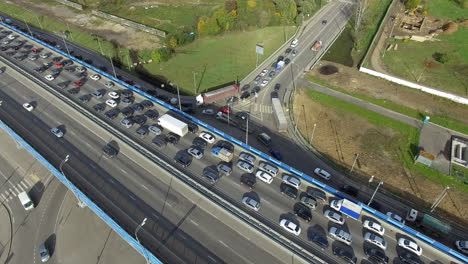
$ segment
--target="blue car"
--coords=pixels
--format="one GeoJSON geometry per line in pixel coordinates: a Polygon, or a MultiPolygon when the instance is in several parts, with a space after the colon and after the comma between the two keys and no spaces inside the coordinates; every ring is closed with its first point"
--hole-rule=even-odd
{"type": "Polygon", "coordinates": [[[278,151],[272,150],[271,148],[270,152],[271,156],[280,161],[282,160],[282,154],[278,151]]]}

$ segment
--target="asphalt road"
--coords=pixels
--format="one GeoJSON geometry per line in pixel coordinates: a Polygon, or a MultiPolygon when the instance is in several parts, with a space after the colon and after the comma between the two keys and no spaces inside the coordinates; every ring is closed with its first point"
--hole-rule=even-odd
{"type": "MultiPolygon", "coordinates": [[[[255,193],[261,198],[262,208],[258,215],[253,213],[252,214],[272,225],[275,229],[279,229],[278,225],[272,223],[277,223],[281,215],[289,217],[293,217],[290,213],[292,209],[294,202],[280,195],[278,191],[279,187],[279,180],[275,180],[273,184],[269,186],[259,183],[255,193]]],[[[85,137],[86,129],[74,128],[78,123],[69,121],[74,119],[69,117],[64,117],[58,122],[49,116],[55,102],[45,105],[46,111],[37,109],[38,114],[41,119],[47,116],[50,120],[49,128],[54,125],[66,124],[67,133],[64,139],[68,140],[69,134],[73,136],[74,131],[80,131],[79,136],[84,138],[76,139],[76,144],[72,145],[83,147],[91,143],[101,146],[107,141],[97,139],[95,133],[89,132],[91,134],[85,137]]],[[[216,184],[215,190],[219,192],[230,196],[234,201],[238,201],[249,191],[239,184],[238,177],[241,173],[235,168],[233,175],[224,178],[216,184]]],[[[300,221],[303,231],[299,240],[295,240],[300,244],[312,251],[317,251],[316,247],[308,242],[306,236],[307,232],[314,232],[318,231],[323,232],[328,229],[329,223],[321,214],[324,208],[319,208],[314,213],[312,226],[300,221]]],[[[349,219],[346,225],[354,236],[353,249],[358,258],[363,258],[362,239],[362,228],[360,223],[349,219]]],[[[190,172],[197,175],[201,175],[201,172],[204,167],[215,164],[219,161],[213,157],[209,155],[199,161],[194,161],[190,167],[190,172]]],[[[160,155],[167,156],[171,158],[179,151],[190,146],[194,135],[190,135],[183,138],[177,146],[170,146],[160,155]]],[[[103,87],[103,80],[96,82],[88,80],[77,96],[70,96],[73,98],[88,93],[92,90],[103,87]]],[[[33,101],[36,99],[26,96],[22,89],[12,89],[11,92],[16,93],[15,97],[21,98],[20,102],[29,101],[33,101]]],[[[391,241],[395,239],[396,234],[389,232],[385,238],[389,243],[389,248],[386,253],[392,258],[396,255],[389,251],[395,248],[391,241]]],[[[52,81],[53,85],[65,80],[75,80],[72,73],[62,72],[57,80],[52,81]]],[[[39,60],[35,61],[24,60],[21,64],[30,69],[41,62],[40,58],[39,60]]],[[[134,136],[135,127],[129,130],[122,128],[118,123],[119,119],[112,122],[130,136],[134,136]]],[[[423,249],[429,259],[438,259],[437,253],[430,249],[423,249]]],[[[129,164],[122,169],[126,172],[134,170],[135,164],[129,164]]],[[[150,146],[150,138],[145,139],[140,139],[140,143],[150,146]]],[[[160,114],[164,113],[164,108],[156,107],[160,114]]],[[[125,187],[129,188],[132,187],[132,183],[125,182],[125,187]]],[[[88,110],[92,104],[96,103],[93,98],[88,106],[88,110]]],[[[139,198],[141,198],[141,189],[136,192],[139,198]]],[[[111,175],[115,177],[114,173],[120,173],[112,171],[111,175]]],[[[124,166],[127,162],[119,162],[124,166]]],[[[134,182],[133,187],[139,187],[134,182]]],[[[138,95],[136,101],[140,100],[138,95]]],[[[102,102],[105,99],[98,99],[102,102]]],[[[386,229],[391,230],[391,226],[386,229]]],[[[42,106],[43,103],[37,103],[42,106]]],[[[294,153],[286,151],[285,153],[294,153]]],[[[91,150],[87,149],[86,153],[91,150]]],[[[252,137],[251,141],[255,141],[252,137]]]]}

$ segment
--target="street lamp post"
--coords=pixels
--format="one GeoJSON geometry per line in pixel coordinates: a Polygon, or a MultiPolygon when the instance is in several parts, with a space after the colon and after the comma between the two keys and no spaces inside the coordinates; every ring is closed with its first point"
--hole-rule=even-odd
{"type": "Polygon", "coordinates": [[[431,207],[430,212],[433,212],[436,208],[441,202],[445,197],[447,195],[447,191],[451,188],[449,186],[445,186],[444,190],[440,193],[438,197],[431,207]]]}
{"type": "Polygon", "coordinates": [[[313,128],[312,134],[310,140],[310,144],[312,144],[312,142],[314,135],[316,127],[316,123],[314,123],[313,128]]]}
{"type": "Polygon", "coordinates": [[[138,227],[135,230],[135,237],[139,244],[142,246],[144,254],[147,264],[150,263],[149,259],[146,252],[146,248],[142,245],[138,237],[138,231],[146,224],[147,218],[145,217],[138,227]]]}
{"type": "Polygon", "coordinates": [[[355,153],[355,158],[353,162],[353,164],[350,170],[350,172],[351,174],[353,170],[359,156],[359,153],[355,153]]]}
{"type": "Polygon", "coordinates": [[[367,205],[368,206],[370,205],[374,198],[374,197],[376,194],[380,186],[384,183],[383,180],[380,180],[380,181],[373,194],[367,205]]]}
{"type": "MultiPolygon", "coordinates": [[[[70,156],[71,155],[67,154],[64,159],[65,160],[62,160],[59,166],[59,169],[61,173],[64,177],[70,184],[71,186],[71,183],[64,173],[63,171],[63,167],[65,163],[69,161],[70,156]]],[[[74,191],[73,189],[70,189],[77,199],[78,200],[78,204],[80,208],[84,208],[86,205],[78,196],[74,191]]]]}
{"type": "Polygon", "coordinates": [[[228,106],[227,110],[228,120],[228,127],[230,124],[230,103],[228,103],[228,105],[226,106],[228,106]]]}
{"type": "Polygon", "coordinates": [[[61,34],[62,39],[66,48],[68,55],[71,56],[70,53],[70,52],[68,48],[68,46],[64,38],[63,34],[61,34]]]}
{"type": "Polygon", "coordinates": [[[112,58],[109,53],[109,57],[111,64],[115,79],[116,78],[117,78],[115,69],[112,58]]]}
{"type": "Polygon", "coordinates": [[[245,144],[248,145],[248,134],[249,124],[250,112],[248,112],[246,123],[246,131],[245,140],[245,144]]]}
{"type": "Polygon", "coordinates": [[[197,89],[196,86],[196,76],[197,72],[193,71],[192,70],[193,76],[193,82],[195,93],[197,89]]]}
{"type": "Polygon", "coordinates": [[[182,111],[181,109],[181,105],[180,94],[178,85],[176,85],[178,98],[179,110],[182,111]]]}

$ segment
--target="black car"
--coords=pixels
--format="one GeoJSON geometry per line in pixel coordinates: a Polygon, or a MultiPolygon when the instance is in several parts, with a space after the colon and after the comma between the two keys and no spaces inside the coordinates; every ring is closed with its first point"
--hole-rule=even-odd
{"type": "Polygon", "coordinates": [[[122,104],[130,105],[131,104],[134,102],[134,97],[124,97],[121,101],[122,104]]]}
{"type": "Polygon", "coordinates": [[[192,144],[193,145],[198,147],[202,149],[205,149],[207,145],[207,142],[203,139],[199,137],[197,137],[193,139],[192,144]]]}
{"type": "Polygon", "coordinates": [[[250,93],[249,91],[245,91],[241,94],[240,98],[241,100],[249,98],[251,94],[250,93]]]}
{"type": "Polygon", "coordinates": [[[159,115],[157,111],[150,109],[151,110],[147,110],[144,114],[144,116],[148,117],[148,118],[153,120],[157,118],[158,118],[159,115]]]}
{"type": "Polygon", "coordinates": [[[256,86],[251,90],[251,94],[255,94],[259,92],[260,92],[261,89],[260,86],[256,86]]]}
{"type": "Polygon", "coordinates": [[[61,82],[57,84],[58,87],[63,89],[67,87],[70,83],[70,81],[63,81],[65,82],[61,82]]]}
{"type": "Polygon", "coordinates": [[[165,138],[163,135],[159,135],[154,138],[153,137],[152,143],[156,145],[157,148],[162,149],[167,145],[165,138]]]}
{"type": "Polygon", "coordinates": [[[278,92],[274,91],[272,92],[271,93],[271,98],[279,98],[278,92]]]}
{"type": "Polygon", "coordinates": [[[364,249],[365,253],[369,260],[374,264],[387,264],[389,260],[389,259],[385,254],[385,253],[382,249],[375,247],[369,247],[364,249]]]}
{"type": "Polygon", "coordinates": [[[105,90],[104,89],[101,89],[94,91],[92,94],[93,97],[100,98],[105,94],[105,90]]]}
{"type": "Polygon", "coordinates": [[[326,202],[327,199],[326,196],[325,192],[319,189],[315,188],[311,188],[307,190],[307,194],[312,197],[316,199],[317,201],[322,202],[326,202]]]}
{"type": "Polygon", "coordinates": [[[300,203],[296,203],[294,206],[294,214],[305,220],[306,222],[310,222],[312,218],[312,214],[310,208],[300,203]]]}
{"type": "Polygon", "coordinates": [[[56,62],[60,62],[63,58],[60,56],[58,56],[51,59],[53,60],[51,61],[56,62]]]}
{"type": "Polygon", "coordinates": [[[292,61],[288,58],[286,59],[285,59],[284,63],[285,61],[285,65],[287,65],[292,61]]]}
{"type": "Polygon", "coordinates": [[[276,91],[280,90],[281,86],[281,84],[277,83],[276,83],[274,87],[275,92],[276,91]]]}
{"type": "Polygon", "coordinates": [[[65,71],[70,72],[74,72],[76,69],[76,67],[74,66],[71,66],[64,68],[65,71]]]}
{"type": "Polygon", "coordinates": [[[198,125],[197,125],[194,123],[190,122],[189,124],[188,122],[188,129],[190,133],[197,133],[199,129],[198,125]]]}
{"type": "Polygon", "coordinates": [[[327,23],[327,20],[322,20],[321,24],[322,23],[324,25],[328,24],[327,23]]]}
{"type": "Polygon", "coordinates": [[[120,93],[121,96],[124,97],[132,97],[133,95],[133,91],[132,91],[129,89],[124,89],[126,90],[122,90],[120,93]]]}
{"type": "Polygon", "coordinates": [[[110,158],[111,158],[115,157],[118,153],[117,149],[112,146],[113,145],[107,144],[103,147],[103,151],[106,156],[110,158]]]}
{"type": "Polygon", "coordinates": [[[284,56],[280,56],[277,58],[277,62],[279,62],[284,60],[284,56]]]}
{"type": "Polygon", "coordinates": [[[58,74],[63,70],[61,68],[56,68],[54,69],[53,69],[50,71],[56,74],[58,74]]]}
{"type": "Polygon", "coordinates": [[[327,249],[329,247],[329,243],[326,237],[320,235],[316,233],[313,233],[308,236],[308,239],[313,242],[319,246],[323,249],[327,249]]]}
{"type": "Polygon", "coordinates": [[[142,125],[144,126],[141,126],[137,129],[135,133],[142,138],[146,137],[149,133],[148,126],[146,125],[142,125]]]}
{"type": "Polygon", "coordinates": [[[285,52],[287,54],[288,54],[293,50],[291,48],[287,48],[285,52]]]}
{"type": "Polygon", "coordinates": [[[341,184],[339,187],[339,190],[351,196],[356,197],[358,196],[359,190],[356,188],[350,185],[345,184],[341,184]]]}
{"type": "Polygon", "coordinates": [[[146,117],[143,115],[137,115],[132,118],[132,119],[136,124],[140,125],[140,126],[145,124],[147,121],[147,117],[146,117]]]}
{"type": "Polygon", "coordinates": [[[105,110],[106,106],[106,104],[104,103],[99,103],[95,105],[94,104],[93,109],[97,112],[101,112],[105,110]]]}
{"type": "Polygon", "coordinates": [[[106,112],[105,111],[105,116],[110,119],[111,119],[111,120],[116,118],[119,114],[121,112],[117,109],[112,109],[110,110],[106,112]]]}
{"type": "Polygon", "coordinates": [[[46,69],[42,66],[38,66],[40,67],[35,67],[33,70],[40,73],[44,72],[46,69]]]}
{"type": "Polygon", "coordinates": [[[280,192],[288,196],[293,199],[296,199],[298,194],[298,190],[295,188],[287,184],[283,183],[281,183],[280,188],[280,192]]]}
{"type": "Polygon", "coordinates": [[[424,264],[424,262],[416,255],[408,251],[403,251],[403,252],[399,254],[399,257],[402,262],[406,264],[424,264]]]}
{"type": "Polygon", "coordinates": [[[124,117],[129,117],[133,115],[134,114],[134,110],[130,107],[126,107],[124,108],[123,108],[121,112],[124,117]]]}
{"type": "Polygon", "coordinates": [[[244,85],[241,89],[241,91],[246,91],[250,89],[250,85],[248,84],[244,85]]]}
{"type": "Polygon", "coordinates": [[[68,90],[69,93],[73,95],[78,94],[80,92],[80,88],[76,87],[78,88],[73,88],[68,90]]]}
{"type": "Polygon", "coordinates": [[[177,164],[179,164],[183,167],[185,168],[189,166],[190,165],[192,161],[192,157],[189,155],[185,153],[180,153],[180,154],[176,156],[175,160],[177,164]]]}
{"type": "Polygon", "coordinates": [[[72,65],[75,63],[70,59],[66,59],[68,60],[63,60],[62,63],[64,66],[72,65]]]}
{"type": "Polygon", "coordinates": [[[251,189],[255,189],[256,182],[256,178],[254,174],[250,173],[246,173],[242,175],[241,174],[240,183],[247,186],[251,189]]]}
{"type": "Polygon", "coordinates": [[[16,52],[14,51],[8,51],[10,52],[6,52],[5,55],[10,56],[12,56],[16,54],[16,52]]]}
{"type": "Polygon", "coordinates": [[[136,103],[131,106],[134,110],[134,111],[139,112],[143,111],[144,109],[143,105],[139,103],[136,103]]]}
{"type": "Polygon", "coordinates": [[[152,102],[149,100],[144,100],[140,103],[144,106],[142,107],[149,108],[150,108],[154,106],[153,102],[152,102]]]}
{"type": "Polygon", "coordinates": [[[234,152],[234,145],[231,143],[227,141],[223,140],[219,140],[216,145],[216,146],[224,148],[230,151],[230,152],[234,152]]]}
{"type": "Polygon", "coordinates": [[[351,250],[347,250],[343,248],[339,247],[337,247],[333,249],[333,254],[336,255],[346,261],[346,263],[355,264],[357,261],[357,259],[354,254],[351,250]]]}
{"type": "Polygon", "coordinates": [[[82,60],[83,59],[82,56],[78,55],[75,55],[74,57],[79,60],[82,60]]]}
{"type": "Polygon", "coordinates": [[[172,144],[175,145],[179,142],[180,138],[180,136],[171,132],[169,133],[168,133],[165,139],[166,141],[167,142],[172,144]]]}
{"type": "Polygon", "coordinates": [[[92,97],[90,94],[86,94],[79,97],[80,102],[81,101],[86,103],[89,102],[92,97]]]}
{"type": "Polygon", "coordinates": [[[9,49],[9,47],[7,46],[1,46],[0,49],[1,51],[5,51],[9,49]]]}
{"type": "Polygon", "coordinates": [[[87,73],[85,72],[79,72],[74,75],[78,78],[87,77],[87,73]]]}

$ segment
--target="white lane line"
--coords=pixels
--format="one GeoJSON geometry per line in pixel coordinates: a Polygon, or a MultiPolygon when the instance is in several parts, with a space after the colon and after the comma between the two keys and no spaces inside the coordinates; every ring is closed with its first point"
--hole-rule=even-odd
{"type": "Polygon", "coordinates": [[[128,174],[128,172],[121,168],[120,167],[120,172],[121,170],[124,174],[128,174]]]}
{"type": "Polygon", "coordinates": [[[149,190],[148,187],[144,186],[146,185],[141,184],[141,185],[144,189],[149,190]]]}
{"type": "Polygon", "coordinates": [[[3,193],[1,194],[0,195],[3,201],[7,200],[6,199],[6,197],[3,193]]]}
{"type": "Polygon", "coordinates": [[[31,187],[35,184],[28,179],[29,178],[25,178],[23,179],[27,184],[27,185],[31,187]]]}
{"type": "Polygon", "coordinates": [[[134,196],[130,195],[129,196],[132,200],[136,201],[136,198],[134,196]]]}
{"type": "Polygon", "coordinates": [[[10,187],[9,189],[10,195],[14,195],[15,196],[16,195],[10,187]]]}
{"type": "Polygon", "coordinates": [[[159,216],[154,213],[152,213],[153,217],[157,219],[159,219],[159,216]]]}
{"type": "Polygon", "coordinates": [[[24,192],[25,190],[19,183],[17,186],[20,190],[20,192],[24,192]]]}
{"type": "Polygon", "coordinates": [[[228,248],[229,248],[229,246],[221,240],[218,240],[219,243],[228,248]]]}
{"type": "Polygon", "coordinates": [[[21,181],[20,184],[25,188],[23,189],[28,189],[28,187],[26,183],[23,182],[25,181],[21,181]]]}
{"type": "Polygon", "coordinates": [[[217,262],[214,258],[209,255],[208,254],[208,258],[212,260],[213,262],[217,263],[217,262]]]}
{"type": "Polygon", "coordinates": [[[17,186],[12,186],[17,194],[22,193],[18,190],[19,189],[15,187],[17,186]]]}
{"type": "Polygon", "coordinates": [[[189,220],[191,221],[193,225],[198,226],[199,226],[199,224],[193,220],[189,220]]]}

